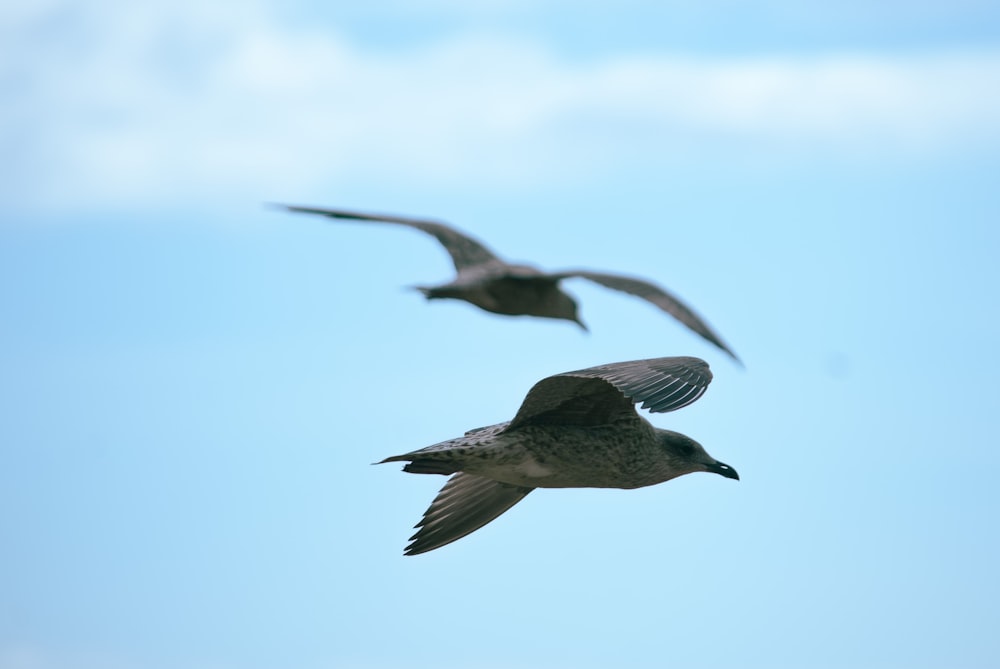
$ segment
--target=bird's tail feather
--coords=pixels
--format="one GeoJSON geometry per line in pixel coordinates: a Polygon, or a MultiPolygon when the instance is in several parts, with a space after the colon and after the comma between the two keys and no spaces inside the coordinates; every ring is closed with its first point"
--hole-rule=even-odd
{"type": "Polygon", "coordinates": [[[408,463],[403,467],[403,471],[410,473],[423,474],[436,474],[449,475],[458,472],[459,470],[455,463],[443,462],[430,459],[417,459],[408,463]]]}

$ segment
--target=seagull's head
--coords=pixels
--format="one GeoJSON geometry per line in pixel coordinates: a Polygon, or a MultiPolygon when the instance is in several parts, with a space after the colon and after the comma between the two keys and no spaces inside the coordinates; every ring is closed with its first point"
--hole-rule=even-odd
{"type": "Polygon", "coordinates": [[[552,302],[546,307],[547,315],[552,317],[571,321],[577,324],[585,331],[589,331],[586,325],[579,317],[579,309],[578,304],[574,298],[561,290],[556,290],[552,295],[552,302]]]}
{"type": "Polygon", "coordinates": [[[715,473],[727,478],[739,480],[739,475],[732,467],[711,457],[699,443],[683,434],[667,430],[657,429],[660,444],[663,449],[667,468],[670,478],[699,471],[715,473]]]}

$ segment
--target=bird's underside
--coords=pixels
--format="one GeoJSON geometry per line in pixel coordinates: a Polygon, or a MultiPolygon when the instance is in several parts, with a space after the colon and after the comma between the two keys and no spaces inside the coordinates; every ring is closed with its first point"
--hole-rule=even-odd
{"type": "Polygon", "coordinates": [[[577,318],[568,318],[567,297],[560,289],[556,280],[540,273],[532,276],[498,273],[486,276],[479,276],[469,279],[459,276],[455,281],[437,286],[422,286],[417,288],[429,299],[456,299],[468,302],[488,312],[512,316],[529,316],[572,320],[585,329],[585,325],[577,318]]]}

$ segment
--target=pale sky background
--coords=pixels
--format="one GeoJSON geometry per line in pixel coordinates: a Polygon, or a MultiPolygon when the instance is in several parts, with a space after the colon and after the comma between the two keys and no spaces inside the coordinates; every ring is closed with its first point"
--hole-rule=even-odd
{"type": "Polygon", "coordinates": [[[21,0],[0,8],[0,446],[0,669],[660,668],[984,668],[1000,666],[998,359],[1000,262],[1000,9],[992,2],[695,3],[461,2],[74,2],[21,0]],[[412,527],[445,480],[369,463],[512,417],[529,387],[543,376],[602,363],[667,355],[697,355],[711,363],[716,378],[701,401],[651,422],[688,434],[741,473],[741,482],[698,474],[639,491],[541,490],[487,527],[445,548],[413,558],[401,556],[412,527]],[[283,214],[266,202],[308,204],[441,218],[479,237],[501,255],[551,269],[583,267],[648,276],[691,302],[745,360],[745,370],[650,306],[585,282],[568,283],[592,332],[584,335],[572,323],[497,317],[460,303],[427,303],[405,286],[447,280],[451,263],[433,240],[414,231],[283,214]]]}

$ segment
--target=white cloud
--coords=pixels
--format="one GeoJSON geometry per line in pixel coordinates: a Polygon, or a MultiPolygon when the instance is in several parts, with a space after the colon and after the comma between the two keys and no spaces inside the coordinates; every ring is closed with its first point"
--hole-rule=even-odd
{"type": "Polygon", "coordinates": [[[6,103],[0,110],[0,140],[9,199],[29,206],[76,207],[238,194],[254,198],[297,191],[338,180],[381,178],[431,183],[490,184],[505,188],[583,178],[643,161],[691,161],[732,152],[807,161],[832,156],[848,159],[927,158],[1000,144],[1000,50],[913,55],[843,54],[804,58],[707,59],[665,54],[629,55],[588,63],[565,61],[536,43],[479,35],[393,53],[366,50],[325,27],[292,28],[261,3],[93,3],[81,6],[50,1],[40,9],[5,13],[0,37],[9,42],[0,80],[6,103]]]}

